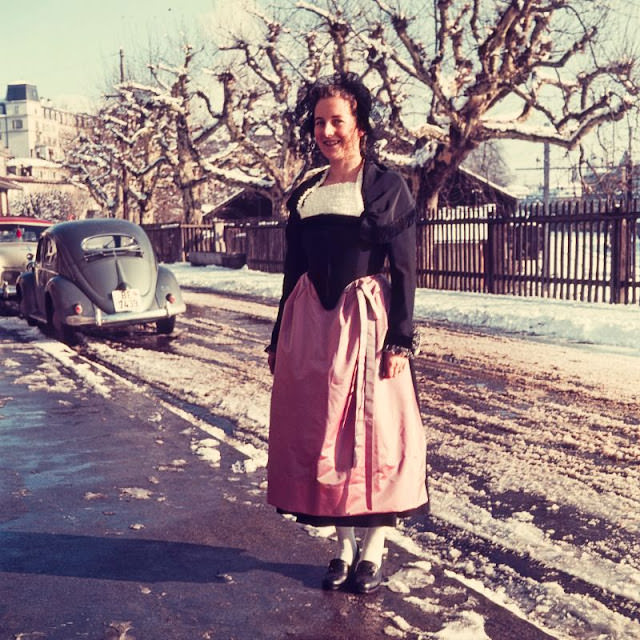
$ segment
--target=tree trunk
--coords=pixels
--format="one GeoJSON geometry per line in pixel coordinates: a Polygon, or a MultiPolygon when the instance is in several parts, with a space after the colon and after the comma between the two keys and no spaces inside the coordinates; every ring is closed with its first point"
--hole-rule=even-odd
{"type": "Polygon", "coordinates": [[[280,193],[275,193],[271,195],[272,211],[272,218],[275,220],[286,220],[288,216],[288,211],[286,205],[287,197],[280,193]]]}
{"type": "Polygon", "coordinates": [[[418,217],[425,218],[433,218],[438,207],[439,195],[439,188],[435,189],[431,177],[431,173],[423,169],[417,173],[417,188],[415,196],[416,204],[416,209],[418,217]]]}
{"type": "Polygon", "coordinates": [[[418,214],[430,217],[439,207],[440,192],[450,178],[454,176],[457,170],[474,146],[470,140],[460,140],[460,135],[452,132],[451,137],[456,144],[440,145],[428,166],[418,169],[416,174],[418,186],[416,190],[416,202],[418,214]]]}
{"type": "Polygon", "coordinates": [[[199,185],[191,183],[183,186],[182,189],[182,199],[184,215],[185,224],[202,224],[202,214],[201,205],[199,197],[199,185]]]}
{"type": "MultiPolygon", "coordinates": [[[[440,144],[429,166],[419,169],[416,176],[417,182],[415,197],[417,214],[419,218],[434,219],[438,212],[440,191],[445,185],[447,180],[454,175],[459,166],[473,146],[469,141],[461,141],[459,133],[452,129],[451,137],[459,142],[456,147],[440,144]]],[[[427,224],[420,227],[424,249],[423,259],[424,263],[419,267],[429,273],[433,274],[437,267],[436,262],[435,225],[427,224]]],[[[438,288],[437,276],[431,275],[425,279],[427,288],[438,288]]]]}

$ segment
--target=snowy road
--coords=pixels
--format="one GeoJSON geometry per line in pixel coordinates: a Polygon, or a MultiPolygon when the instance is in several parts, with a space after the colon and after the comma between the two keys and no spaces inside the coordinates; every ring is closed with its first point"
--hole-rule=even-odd
{"type": "MultiPolygon", "coordinates": [[[[411,597],[411,584],[431,581],[427,566],[517,614],[554,638],[625,640],[640,637],[640,425],[639,358],[609,351],[459,330],[448,326],[422,326],[424,350],[416,361],[423,415],[429,439],[433,518],[428,522],[412,522],[395,540],[422,558],[423,564],[391,579],[389,587],[407,593],[406,600],[425,610],[437,611],[444,601],[411,597]]],[[[235,425],[231,438],[247,447],[256,466],[264,465],[270,382],[264,353],[275,312],[273,305],[216,294],[186,293],[190,312],[180,321],[178,336],[169,339],[149,334],[121,335],[112,340],[89,340],[81,351],[193,411],[205,422],[215,423],[221,415],[235,425]]],[[[444,638],[454,637],[462,616],[471,630],[481,622],[474,618],[474,603],[468,602],[456,612],[441,611],[453,626],[444,638]]]]}
{"type": "MultiPolygon", "coordinates": [[[[404,629],[405,636],[446,640],[502,638],[487,615],[487,600],[540,629],[540,638],[592,640],[631,640],[640,636],[640,357],[601,348],[556,344],[530,338],[509,337],[448,326],[422,326],[423,352],[416,360],[423,416],[429,442],[432,519],[409,523],[393,540],[414,555],[417,561],[389,578],[388,587],[402,595],[405,603],[439,619],[442,631],[423,635],[417,629],[404,629]]],[[[206,293],[184,292],[190,311],[179,320],[176,336],[168,337],[137,331],[108,338],[89,338],[79,351],[198,418],[204,430],[226,431],[228,441],[250,455],[250,467],[258,468],[265,463],[270,379],[264,351],[275,315],[275,306],[246,298],[206,293]]]]}

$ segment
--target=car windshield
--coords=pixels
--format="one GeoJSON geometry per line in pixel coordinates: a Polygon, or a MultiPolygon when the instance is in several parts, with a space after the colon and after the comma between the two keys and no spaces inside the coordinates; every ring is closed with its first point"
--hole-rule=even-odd
{"type": "Polygon", "coordinates": [[[81,246],[85,259],[88,260],[97,259],[103,257],[111,257],[117,255],[143,256],[143,252],[138,242],[134,237],[124,234],[105,234],[86,238],[82,241],[81,246]]]}
{"type": "Polygon", "coordinates": [[[36,242],[45,227],[31,227],[27,225],[13,224],[0,224],[0,242],[36,242]]]}

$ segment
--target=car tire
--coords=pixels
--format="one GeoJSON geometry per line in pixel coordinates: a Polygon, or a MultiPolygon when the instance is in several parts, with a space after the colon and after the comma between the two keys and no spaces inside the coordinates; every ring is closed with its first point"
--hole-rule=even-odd
{"type": "Polygon", "coordinates": [[[176,316],[168,316],[170,317],[163,318],[156,321],[156,325],[157,333],[162,334],[170,334],[174,331],[176,319],[176,316]]]}
{"type": "Polygon", "coordinates": [[[25,319],[28,325],[32,327],[39,325],[38,324],[37,320],[28,315],[27,306],[23,298],[21,289],[17,289],[17,298],[18,312],[21,317],[25,319]]]}
{"type": "Polygon", "coordinates": [[[78,343],[76,331],[68,325],[64,324],[61,320],[60,313],[56,310],[54,305],[51,302],[48,306],[48,324],[55,338],[61,342],[69,346],[73,346],[78,343]]]}

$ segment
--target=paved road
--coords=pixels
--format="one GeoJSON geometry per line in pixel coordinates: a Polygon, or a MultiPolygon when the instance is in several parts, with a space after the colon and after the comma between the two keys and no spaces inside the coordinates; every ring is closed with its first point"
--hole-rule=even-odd
{"type": "MultiPolygon", "coordinates": [[[[259,477],[218,473],[190,452],[190,425],[129,388],[113,388],[110,399],[82,387],[72,378],[51,380],[52,390],[41,389],[41,379],[59,370],[27,345],[15,345],[3,335],[0,352],[4,365],[0,381],[5,392],[1,410],[0,512],[1,516],[0,638],[42,638],[62,640],[73,638],[269,638],[298,637],[304,621],[313,637],[372,638],[381,633],[382,618],[368,615],[365,603],[348,595],[325,594],[318,590],[324,549],[263,505],[259,477]],[[341,631],[331,636],[325,631],[338,623],[341,631]]],[[[236,452],[223,450],[223,457],[239,457],[236,452]]]]}
{"type": "MultiPolygon", "coordinates": [[[[442,625],[441,612],[474,599],[486,622],[485,631],[493,640],[548,638],[542,632],[452,582],[437,568],[430,583],[411,589],[411,597],[439,604],[422,609],[405,601],[405,595],[384,588],[369,597],[323,592],[318,585],[333,548],[328,540],[312,538],[303,528],[276,515],[264,502],[264,471],[242,472],[242,453],[222,443],[215,443],[221,457],[217,467],[192,445],[203,440],[192,424],[154,397],[116,377],[93,385],[90,371],[82,377],[29,342],[16,342],[17,334],[0,329],[0,616],[0,640],[72,640],[77,638],[130,640],[257,639],[297,638],[306,640],[394,638],[433,638],[442,625]]],[[[388,576],[415,559],[392,543],[386,568],[388,576]]]]}

